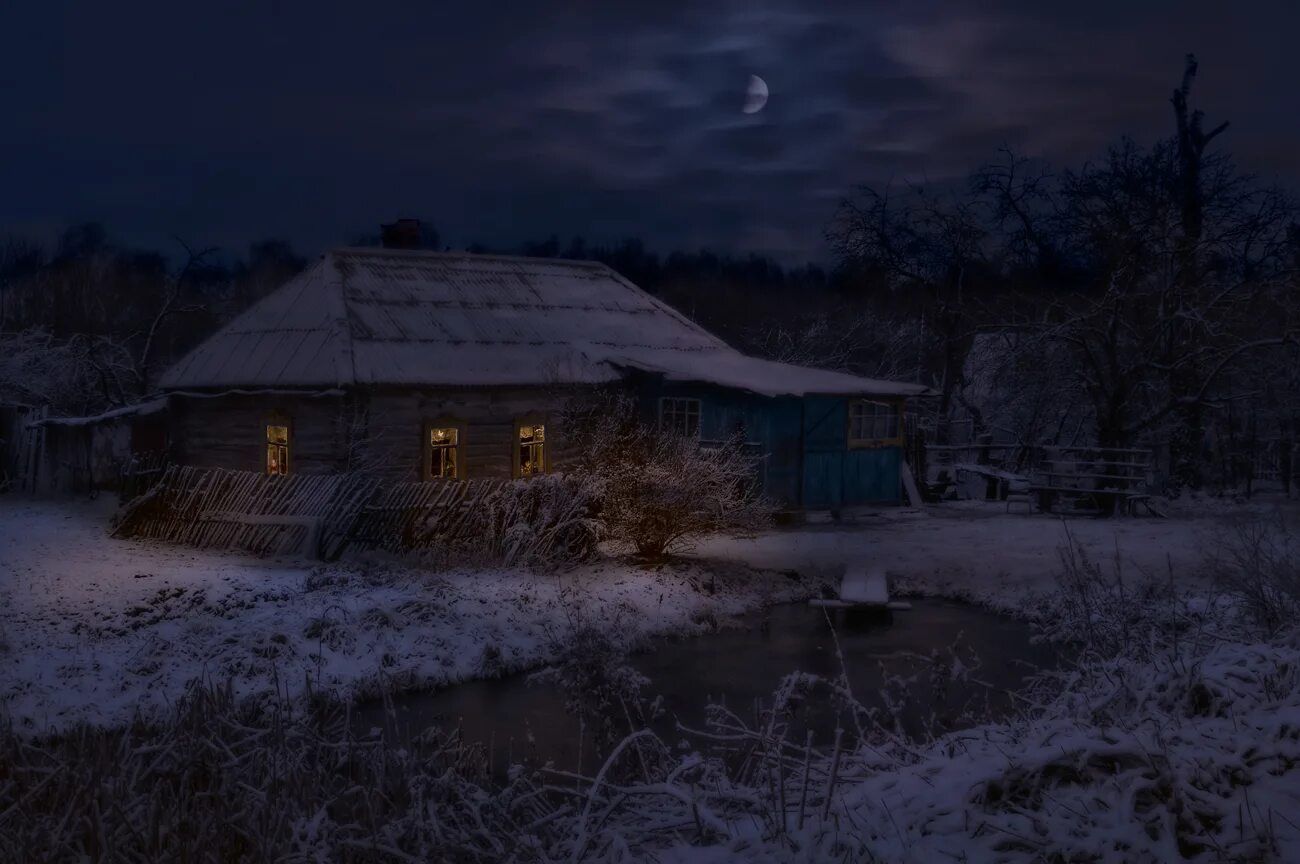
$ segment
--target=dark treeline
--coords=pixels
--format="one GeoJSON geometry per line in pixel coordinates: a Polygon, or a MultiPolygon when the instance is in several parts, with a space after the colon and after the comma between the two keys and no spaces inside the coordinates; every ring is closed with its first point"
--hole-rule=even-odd
{"type": "Polygon", "coordinates": [[[268,240],[251,245],[245,258],[231,259],[212,249],[192,249],[179,242],[172,254],[117,246],[100,223],[81,223],[68,228],[51,248],[15,237],[0,243],[0,399],[29,404],[46,403],[58,414],[85,414],[128,404],[150,393],[160,371],[242,310],[301,270],[306,261],[282,241],[268,240]]]}
{"type": "Polygon", "coordinates": [[[691,252],[677,251],[662,255],[649,250],[641,240],[632,238],[610,245],[588,244],[580,236],[563,245],[555,236],[544,241],[523,243],[516,247],[490,248],[482,244],[470,244],[469,251],[490,251],[528,256],[600,261],[732,343],[749,348],[758,332],[773,321],[788,319],[833,298],[837,284],[835,272],[811,265],[789,269],[760,254],[736,256],[702,250],[691,252]]]}
{"type": "MultiPolygon", "coordinates": [[[[931,384],[937,392],[928,421],[941,439],[957,424],[1019,443],[1089,441],[1108,446],[1167,444],[1174,485],[1202,485],[1207,464],[1218,459],[1220,476],[1233,473],[1234,454],[1264,438],[1293,441],[1300,430],[1300,229],[1290,195],[1242,171],[1216,143],[1228,124],[1206,129],[1203,116],[1188,105],[1197,65],[1189,56],[1183,79],[1172,93],[1172,135],[1147,147],[1123,139],[1090,164],[1059,170],[1004,149],[962,183],[937,186],[894,184],[858,188],[844,199],[826,231],[833,266],[784,267],[760,254],[737,256],[708,251],[657,253],[635,238],[607,245],[554,238],[507,247],[470,244],[467,251],[600,260],[738,347],[773,358],[931,384]]],[[[51,249],[18,240],[0,241],[0,398],[47,402],[60,413],[83,413],[123,404],[147,394],[165,365],[304,267],[307,259],[280,240],[259,241],[240,257],[209,249],[133,250],[115,246],[100,225],[72,226],[51,249]]],[[[435,223],[423,222],[419,241],[424,248],[445,249],[435,223]]],[[[353,242],[378,244],[377,234],[353,242]]]]}

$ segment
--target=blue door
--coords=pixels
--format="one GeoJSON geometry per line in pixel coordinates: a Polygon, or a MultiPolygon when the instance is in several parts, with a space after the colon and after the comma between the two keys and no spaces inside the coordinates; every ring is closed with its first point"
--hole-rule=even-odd
{"type": "Polygon", "coordinates": [[[808,396],[804,401],[803,424],[803,445],[804,451],[802,487],[802,507],[809,510],[838,509],[844,504],[843,476],[846,441],[846,415],[845,400],[840,398],[808,396]]]}

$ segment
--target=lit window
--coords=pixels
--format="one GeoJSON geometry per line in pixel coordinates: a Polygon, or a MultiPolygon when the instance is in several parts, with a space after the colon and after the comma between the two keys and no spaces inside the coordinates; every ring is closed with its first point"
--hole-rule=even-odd
{"type": "Polygon", "coordinates": [[[544,425],[522,424],[519,427],[518,456],[519,477],[527,477],[545,472],[545,430],[544,425]]]}
{"type": "Polygon", "coordinates": [[[430,479],[456,479],[458,475],[458,461],[459,429],[453,428],[430,428],[430,479]]]}
{"type": "Polygon", "coordinates": [[[899,413],[897,404],[865,400],[854,400],[849,403],[849,444],[870,444],[897,440],[899,436],[899,413]]]}
{"type": "Polygon", "coordinates": [[[266,462],[266,474],[271,475],[287,475],[289,471],[289,427],[284,425],[266,425],[266,434],[267,453],[266,462]]]}
{"type": "Polygon", "coordinates": [[[671,432],[687,436],[697,436],[699,432],[701,411],[701,403],[699,399],[687,398],[663,397],[660,401],[659,427],[662,431],[671,432]]]}

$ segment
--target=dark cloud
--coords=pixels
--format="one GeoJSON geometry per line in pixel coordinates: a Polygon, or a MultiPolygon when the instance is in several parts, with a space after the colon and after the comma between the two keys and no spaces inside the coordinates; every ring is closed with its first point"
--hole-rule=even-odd
{"type": "Polygon", "coordinates": [[[0,15],[0,225],[23,229],[95,217],[138,242],[164,242],[171,234],[237,248],[268,234],[284,235],[307,250],[350,240],[399,213],[432,217],[450,242],[512,242],[553,233],[598,240],[638,234],[659,248],[700,244],[744,252],[753,247],[792,259],[824,257],[823,231],[838,197],[860,182],[958,177],[1006,144],[1058,162],[1089,158],[1125,132],[1147,140],[1170,129],[1168,98],[1188,49],[1203,59],[1197,99],[1211,117],[1234,121],[1225,141],[1247,165],[1266,175],[1300,176],[1300,119],[1288,69],[1300,4],[1221,3],[1204,0],[1046,4],[1027,0],[887,2],[660,2],[540,4],[433,4],[411,0],[371,7],[325,2],[179,4],[155,0],[114,4],[51,2],[14,5],[0,15]],[[762,114],[741,115],[742,91],[751,72],[767,78],[773,96],[762,114]]]}

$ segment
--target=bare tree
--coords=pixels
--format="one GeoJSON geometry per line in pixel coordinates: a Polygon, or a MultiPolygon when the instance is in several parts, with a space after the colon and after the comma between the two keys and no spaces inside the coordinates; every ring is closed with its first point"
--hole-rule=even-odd
{"type": "Polygon", "coordinates": [[[6,284],[8,319],[17,329],[0,333],[4,348],[0,371],[0,395],[28,403],[47,403],[60,414],[86,414],[131,404],[151,392],[160,358],[160,345],[173,319],[205,311],[205,305],[192,297],[191,282],[206,266],[213,249],[196,251],[182,243],[187,255],[184,266],[168,274],[160,258],[141,264],[106,250],[95,232],[79,232],[91,235],[91,240],[65,241],[65,257],[24,269],[20,276],[6,284]]]}
{"type": "Polygon", "coordinates": [[[1203,237],[1197,248],[1214,266],[1206,269],[1200,291],[1190,291],[1179,276],[1184,247],[1175,149],[1166,142],[1147,150],[1127,141],[1109,152],[1106,162],[1063,175],[1058,223],[1062,244],[1082,264],[1094,283],[1081,291],[1055,293],[1044,302],[1041,316],[1023,324],[1036,336],[1025,344],[1040,354],[1065,349],[1076,359],[1069,383],[1088,399],[1095,413],[1097,440],[1103,446],[1121,447],[1160,427],[1173,435],[1185,429],[1186,413],[1238,397],[1221,389],[1231,368],[1255,351],[1285,344],[1296,337],[1293,325],[1286,321],[1262,322],[1252,314],[1262,296],[1275,288],[1284,271],[1282,254],[1291,213],[1290,202],[1277,190],[1256,185],[1224,159],[1209,164],[1203,237]]]}
{"type": "Polygon", "coordinates": [[[969,195],[941,195],[917,186],[910,186],[898,197],[888,188],[861,187],[855,196],[842,201],[828,236],[842,267],[856,269],[871,275],[891,294],[912,296],[917,313],[919,366],[925,368],[939,394],[937,409],[941,417],[947,417],[964,382],[963,371],[967,352],[977,329],[969,297],[989,271],[987,256],[988,229],[969,195]]]}
{"type": "Polygon", "coordinates": [[[183,292],[189,278],[204,266],[207,259],[217,251],[213,246],[196,251],[179,238],[175,239],[186,252],[186,262],[177,273],[165,283],[161,296],[147,327],[141,332],[127,336],[126,343],[139,342],[140,348],[134,353],[135,369],[138,389],[142,393],[148,393],[152,388],[152,366],[157,340],[161,329],[169,319],[175,316],[202,312],[205,308],[202,304],[182,302],[183,292]]]}
{"type": "Polygon", "coordinates": [[[920,379],[923,373],[918,363],[922,330],[917,319],[876,307],[847,305],[842,308],[815,310],[799,318],[759,328],[748,340],[761,355],[777,361],[889,379],[920,379]]]}

